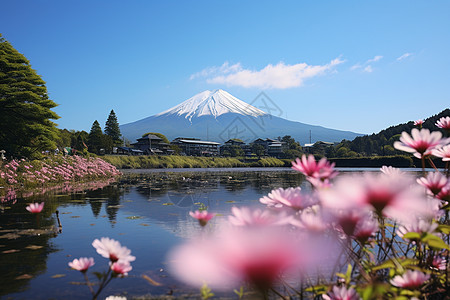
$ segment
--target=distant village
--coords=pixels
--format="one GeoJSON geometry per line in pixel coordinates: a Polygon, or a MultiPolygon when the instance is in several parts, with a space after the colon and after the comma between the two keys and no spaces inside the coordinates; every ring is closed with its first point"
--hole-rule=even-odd
{"type": "MultiPolygon", "coordinates": [[[[120,155],[171,155],[176,154],[190,156],[227,156],[236,157],[267,156],[279,158],[284,158],[292,155],[285,155],[291,151],[307,153],[314,147],[326,147],[333,146],[335,143],[319,141],[313,144],[312,143],[302,146],[288,135],[282,138],[274,139],[267,138],[265,139],[259,138],[249,143],[246,143],[240,139],[230,139],[223,144],[217,142],[202,140],[195,138],[189,138],[179,137],[168,143],[167,139],[155,134],[146,134],[128,147],[123,146],[113,148],[113,154],[120,155]]],[[[292,153],[294,156],[299,153],[292,153]]]]}

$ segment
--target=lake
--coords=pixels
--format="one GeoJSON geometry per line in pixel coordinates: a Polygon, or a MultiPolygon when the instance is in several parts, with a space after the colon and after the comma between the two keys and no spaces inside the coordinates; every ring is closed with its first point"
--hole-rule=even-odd
{"type": "MultiPolygon", "coordinates": [[[[67,263],[78,257],[94,257],[96,264],[88,271],[106,271],[108,260],[98,255],[91,244],[95,238],[109,237],[119,241],[131,250],[136,259],[132,264],[133,269],[126,278],[113,280],[102,293],[99,299],[103,299],[109,295],[126,295],[130,296],[176,294],[189,292],[198,293],[176,281],[166,270],[166,252],[187,238],[200,234],[201,229],[196,220],[189,216],[189,212],[198,209],[201,205],[218,214],[205,229],[213,230],[217,223],[227,218],[232,206],[263,206],[258,200],[274,189],[300,186],[307,191],[311,188],[304,176],[288,168],[236,168],[231,169],[188,169],[124,170],[123,176],[113,183],[99,182],[76,186],[68,185],[58,190],[52,189],[41,195],[25,194],[12,201],[1,203],[0,226],[0,277],[1,282],[0,297],[6,299],[90,299],[90,294],[80,272],[70,269],[67,263]],[[29,203],[45,201],[45,208],[38,216],[30,214],[25,208],[29,203]],[[157,286],[142,278],[144,274],[161,285],[157,286]]],[[[340,171],[379,171],[375,169],[344,169],[340,171]]]]}
{"type": "Polygon", "coordinates": [[[261,206],[258,199],[275,188],[297,186],[309,189],[308,183],[304,181],[304,176],[287,168],[274,168],[266,169],[244,168],[240,169],[172,170],[127,170],[117,182],[77,187],[65,186],[63,190],[53,190],[44,194],[17,198],[16,203],[2,203],[0,218],[0,270],[1,282],[0,295],[2,299],[74,299],[89,298],[90,294],[80,272],[68,268],[68,262],[80,257],[94,257],[96,264],[88,271],[105,271],[108,260],[98,255],[91,245],[94,239],[104,237],[116,239],[124,246],[128,247],[137,258],[132,264],[133,269],[126,278],[113,280],[101,294],[100,300],[109,295],[126,294],[133,296],[151,294],[156,295],[185,292],[190,290],[176,281],[166,270],[166,252],[183,240],[199,233],[201,229],[196,220],[189,216],[189,211],[194,211],[202,204],[208,207],[209,211],[219,213],[208,225],[207,230],[213,230],[214,226],[229,215],[232,206],[261,206]],[[29,203],[45,201],[45,208],[38,216],[30,214],[25,208],[29,203]],[[141,276],[146,275],[162,285],[155,286],[141,276]],[[62,231],[58,228],[58,215],[62,231]]]}

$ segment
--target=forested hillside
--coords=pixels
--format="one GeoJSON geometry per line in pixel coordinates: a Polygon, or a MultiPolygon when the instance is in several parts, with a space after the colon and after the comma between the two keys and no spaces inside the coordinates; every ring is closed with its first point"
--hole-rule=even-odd
{"type": "MultiPolygon", "coordinates": [[[[329,157],[352,157],[363,156],[386,155],[404,154],[404,153],[393,148],[394,141],[397,141],[403,131],[410,133],[415,126],[413,121],[393,126],[392,126],[379,132],[380,133],[358,137],[351,141],[344,140],[335,147],[329,147],[327,155],[329,157]]],[[[423,128],[427,128],[433,131],[441,130],[444,135],[443,129],[438,128],[435,124],[441,117],[450,116],[450,110],[448,108],[438,114],[424,120],[423,128]]]]}

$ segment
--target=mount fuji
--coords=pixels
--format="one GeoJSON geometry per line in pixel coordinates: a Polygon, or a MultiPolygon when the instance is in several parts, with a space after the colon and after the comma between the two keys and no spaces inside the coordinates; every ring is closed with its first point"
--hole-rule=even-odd
{"type": "MultiPolygon", "coordinates": [[[[306,124],[285,119],[266,112],[235,97],[222,89],[212,91],[204,91],[192,97],[170,109],[155,115],[130,123],[119,126],[122,134],[126,138],[133,141],[148,132],[158,132],[163,134],[170,140],[180,137],[195,138],[223,143],[232,138],[238,138],[248,143],[258,138],[276,138],[280,136],[290,135],[302,144],[315,141],[338,142],[344,139],[351,140],[362,134],[357,133],[331,129],[319,126],[306,124]]],[[[282,112],[279,108],[262,92],[252,103],[271,112],[282,112]]]]}

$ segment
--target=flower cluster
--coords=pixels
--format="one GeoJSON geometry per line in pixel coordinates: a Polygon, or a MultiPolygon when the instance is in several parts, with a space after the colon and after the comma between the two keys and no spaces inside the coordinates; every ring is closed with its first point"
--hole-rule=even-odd
{"type": "Polygon", "coordinates": [[[120,175],[120,172],[112,165],[99,158],[84,158],[80,156],[62,156],[50,156],[41,161],[13,160],[1,166],[0,167],[0,182],[3,180],[5,184],[12,186],[21,184],[27,186],[39,185],[51,183],[68,182],[82,181],[89,180],[112,177],[120,175]]]}
{"type": "Polygon", "coordinates": [[[97,291],[94,291],[86,273],[90,267],[92,267],[95,263],[93,258],[82,257],[74,260],[68,264],[72,269],[80,271],[84,276],[94,300],[113,278],[127,276],[132,269],[132,267],[130,263],[136,259],[136,257],[131,255],[131,250],[121,245],[118,241],[103,236],[101,239],[95,239],[92,244],[95,249],[96,249],[97,253],[104,257],[109,259],[109,267],[107,272],[101,273],[95,273],[99,279],[99,286],[97,291]]]}
{"type": "MultiPolygon", "coordinates": [[[[215,228],[214,234],[202,235],[173,249],[169,255],[170,268],[175,276],[186,283],[205,288],[205,283],[215,289],[229,290],[247,284],[267,300],[270,293],[280,296],[288,290],[312,298],[320,296],[324,299],[362,299],[378,299],[440,296],[445,297],[448,285],[449,218],[450,184],[449,170],[430,172],[419,178],[414,174],[390,167],[383,167],[380,172],[370,172],[354,175],[342,174],[338,176],[333,164],[323,158],[317,162],[312,155],[304,155],[294,161],[292,168],[305,175],[311,186],[311,192],[305,192],[301,187],[275,189],[259,200],[266,208],[233,207],[230,216],[215,228]]],[[[411,135],[403,133],[396,147],[423,159],[434,155],[445,162],[449,160],[449,139],[443,138],[441,133],[414,128],[411,135]]],[[[193,217],[206,223],[213,215],[207,211],[191,213],[193,217]]],[[[443,118],[437,124],[443,129],[450,120],[443,118]]]]}

